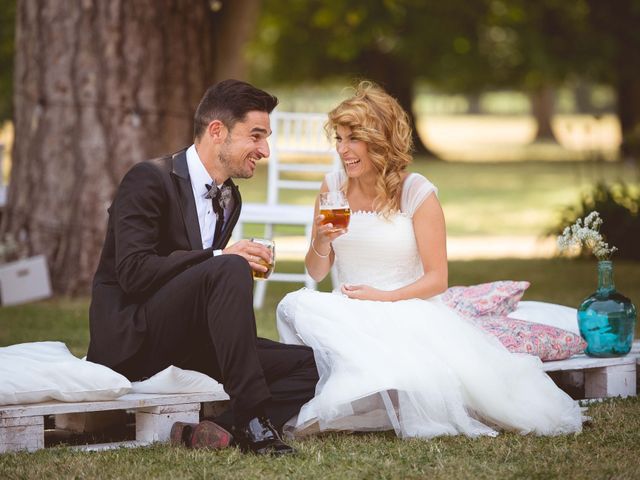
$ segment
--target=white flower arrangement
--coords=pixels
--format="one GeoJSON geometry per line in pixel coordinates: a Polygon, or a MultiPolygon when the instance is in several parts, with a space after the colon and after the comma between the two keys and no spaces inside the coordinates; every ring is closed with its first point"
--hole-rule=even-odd
{"type": "Polygon", "coordinates": [[[603,237],[599,230],[603,222],[597,211],[592,211],[584,219],[578,218],[574,225],[566,227],[557,240],[558,247],[561,252],[569,249],[575,246],[588,248],[599,261],[608,260],[614,252],[618,250],[615,246],[610,246],[605,242],[603,237]]]}

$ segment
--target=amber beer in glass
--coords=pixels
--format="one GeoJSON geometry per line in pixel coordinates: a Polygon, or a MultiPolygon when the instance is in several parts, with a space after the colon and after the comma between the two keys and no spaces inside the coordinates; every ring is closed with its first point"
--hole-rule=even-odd
{"type": "Polygon", "coordinates": [[[326,224],[331,223],[335,230],[339,230],[346,229],[349,224],[351,212],[346,196],[342,191],[321,192],[319,201],[320,205],[320,212],[324,217],[321,224],[326,224]]]}
{"type": "Polygon", "coordinates": [[[253,270],[253,278],[259,280],[265,280],[269,278],[274,269],[275,265],[275,242],[271,240],[259,238],[251,238],[250,241],[256,243],[266,246],[271,251],[272,255],[272,261],[270,264],[260,257],[258,259],[255,263],[257,263],[267,268],[267,271],[265,272],[253,270]]]}

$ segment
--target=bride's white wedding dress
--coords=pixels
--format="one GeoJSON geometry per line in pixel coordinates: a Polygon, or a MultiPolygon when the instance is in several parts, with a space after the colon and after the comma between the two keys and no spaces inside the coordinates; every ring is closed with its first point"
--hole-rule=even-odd
{"type": "MultiPolygon", "coordinates": [[[[295,434],[301,435],[328,430],[394,430],[399,437],[433,437],[441,435],[496,435],[499,430],[550,435],[581,431],[582,417],[579,405],[556,386],[542,370],[539,358],[521,354],[512,354],[499,342],[456,314],[436,297],[428,300],[415,299],[393,302],[352,300],[338,292],[326,293],[303,289],[287,295],[278,306],[277,317],[279,334],[282,342],[308,345],[313,348],[320,376],[315,397],[302,408],[293,426],[295,434]]],[[[412,216],[423,200],[436,191],[435,187],[421,175],[411,174],[405,179],[400,212],[387,219],[373,212],[353,212],[348,232],[333,242],[339,283],[366,284],[385,290],[396,289],[413,282],[424,273],[415,241],[412,216]]],[[[331,189],[337,189],[344,179],[344,172],[334,172],[326,177],[331,189]]]]}

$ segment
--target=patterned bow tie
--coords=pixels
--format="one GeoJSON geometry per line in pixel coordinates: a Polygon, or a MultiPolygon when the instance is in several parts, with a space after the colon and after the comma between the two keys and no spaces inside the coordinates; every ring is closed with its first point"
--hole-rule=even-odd
{"type": "Polygon", "coordinates": [[[223,185],[220,187],[213,185],[205,184],[207,191],[204,197],[208,199],[216,200],[222,209],[227,209],[232,199],[232,188],[227,185],[223,185]]]}

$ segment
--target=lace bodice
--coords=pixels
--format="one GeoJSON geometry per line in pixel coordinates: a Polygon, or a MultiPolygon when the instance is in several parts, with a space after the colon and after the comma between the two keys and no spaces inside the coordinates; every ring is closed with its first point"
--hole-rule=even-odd
{"type": "MultiPolygon", "coordinates": [[[[414,282],[424,273],[421,259],[418,251],[413,228],[413,214],[426,198],[437,189],[420,174],[410,174],[404,182],[401,206],[401,211],[392,215],[387,219],[375,212],[352,212],[348,233],[333,241],[333,248],[336,254],[335,266],[337,270],[339,284],[365,284],[384,290],[393,290],[414,282]]],[[[344,172],[333,172],[327,176],[327,184],[330,189],[336,189],[342,184],[344,172]]]]}

